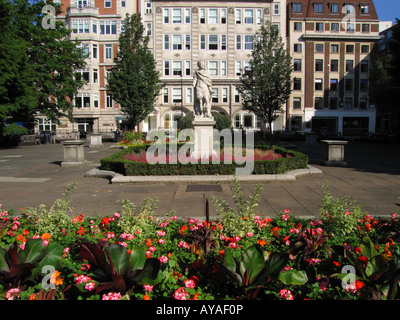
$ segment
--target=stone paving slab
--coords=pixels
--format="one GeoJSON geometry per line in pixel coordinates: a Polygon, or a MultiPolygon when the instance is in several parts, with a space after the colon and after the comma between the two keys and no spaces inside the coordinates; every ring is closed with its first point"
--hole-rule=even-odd
{"type": "MultiPolygon", "coordinates": [[[[116,183],[110,184],[109,177],[89,177],[85,174],[98,166],[100,159],[119,151],[112,143],[106,143],[96,149],[94,153],[92,149],[85,148],[85,157],[88,165],[77,168],[62,168],[60,165],[63,160],[63,150],[60,144],[52,144],[32,146],[22,146],[11,149],[0,149],[0,161],[0,170],[0,184],[0,204],[5,208],[13,208],[18,211],[20,207],[38,206],[44,203],[48,208],[60,197],[69,183],[76,182],[77,188],[70,198],[76,214],[93,215],[108,215],[120,210],[122,205],[117,201],[126,197],[140,207],[144,198],[158,198],[156,215],[161,216],[175,208],[177,217],[204,216],[205,209],[202,192],[186,192],[187,181],[173,184],[168,179],[158,183],[120,184],[116,183]]],[[[349,142],[345,149],[345,159],[349,166],[342,168],[320,166],[320,161],[323,154],[322,146],[307,147],[303,142],[293,143],[293,149],[309,154],[311,166],[322,171],[319,175],[297,176],[295,180],[287,181],[264,181],[258,211],[272,217],[286,209],[291,210],[292,214],[300,216],[314,216],[319,214],[319,205],[322,200],[322,186],[326,180],[332,196],[348,196],[362,205],[365,211],[374,215],[387,215],[393,212],[400,213],[400,151],[399,146],[356,143],[349,142]]],[[[211,196],[223,199],[233,206],[233,190],[231,182],[221,183],[223,192],[205,193],[210,201],[212,215],[217,213],[211,204],[211,196]]],[[[240,182],[246,199],[254,192],[258,182],[240,182]]]]}

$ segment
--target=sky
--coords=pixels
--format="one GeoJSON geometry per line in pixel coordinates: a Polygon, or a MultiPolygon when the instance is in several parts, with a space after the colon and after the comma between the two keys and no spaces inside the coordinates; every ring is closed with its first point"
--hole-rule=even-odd
{"type": "Polygon", "coordinates": [[[378,17],[381,21],[391,21],[396,22],[395,19],[398,18],[400,19],[400,0],[373,0],[373,2],[377,11],[378,17]]]}

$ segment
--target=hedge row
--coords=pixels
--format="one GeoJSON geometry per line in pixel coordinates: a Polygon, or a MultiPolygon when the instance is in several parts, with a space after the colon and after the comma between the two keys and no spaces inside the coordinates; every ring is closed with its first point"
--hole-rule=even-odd
{"type": "MultiPolygon", "coordinates": [[[[247,164],[239,165],[234,162],[231,164],[223,164],[225,163],[215,164],[211,163],[207,164],[183,164],[179,163],[175,164],[152,164],[135,162],[123,159],[124,155],[130,153],[134,153],[146,150],[147,146],[137,146],[133,147],[129,147],[115,154],[100,160],[102,170],[107,170],[116,172],[127,176],[166,175],[235,175],[236,168],[245,166],[247,164]]],[[[298,169],[307,168],[308,162],[308,156],[302,153],[273,146],[258,145],[253,148],[266,150],[270,149],[277,153],[282,154],[283,158],[274,160],[260,161],[254,161],[254,167],[253,174],[281,174],[291,170],[298,169]],[[290,154],[290,158],[285,156],[290,154]]]]}

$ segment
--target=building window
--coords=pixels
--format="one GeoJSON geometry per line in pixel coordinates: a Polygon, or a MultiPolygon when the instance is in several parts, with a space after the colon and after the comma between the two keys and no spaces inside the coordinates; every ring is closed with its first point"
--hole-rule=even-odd
{"type": "Polygon", "coordinates": [[[352,92],[353,90],[353,79],[345,79],[345,91],[348,92],[352,92]]]}
{"type": "Polygon", "coordinates": [[[200,49],[201,49],[205,50],[206,48],[206,35],[202,34],[201,36],[200,34],[200,49]]]}
{"type": "Polygon", "coordinates": [[[323,11],[323,3],[314,3],[314,12],[317,13],[323,13],[324,9],[323,11]]]}
{"type": "MultiPolygon", "coordinates": [[[[89,0],[75,0],[75,6],[77,6],[80,10],[85,7],[90,5],[91,3],[91,1],[89,0]]],[[[60,1],[54,1],[54,3],[59,4],[61,4],[60,1]]]]}
{"type": "Polygon", "coordinates": [[[329,108],[332,109],[337,109],[338,107],[338,98],[336,97],[330,97],[329,102],[329,108]]]}
{"type": "Polygon", "coordinates": [[[324,101],[322,97],[315,97],[314,104],[315,109],[319,110],[323,109],[324,105],[324,101]]]}
{"type": "Polygon", "coordinates": [[[240,93],[236,87],[234,90],[234,102],[236,103],[240,103],[240,93]]]}
{"type": "Polygon", "coordinates": [[[353,99],[351,97],[347,97],[345,98],[344,109],[347,110],[352,110],[353,104],[353,99]]]}
{"type": "Polygon", "coordinates": [[[353,32],[355,31],[355,27],[354,23],[347,23],[347,29],[346,27],[347,32],[353,32]]]}
{"type": "Polygon", "coordinates": [[[112,45],[110,44],[106,44],[105,47],[105,59],[113,59],[112,45]]]}
{"type": "Polygon", "coordinates": [[[365,60],[363,60],[362,62],[361,60],[360,67],[360,71],[363,73],[368,73],[369,71],[369,61],[365,60]]]}
{"type": "Polygon", "coordinates": [[[330,91],[335,92],[338,90],[338,79],[331,79],[330,82],[330,91]]]}
{"type": "Polygon", "coordinates": [[[90,94],[78,94],[75,98],[75,107],[78,108],[90,108],[90,94]]]}
{"type": "Polygon", "coordinates": [[[302,69],[302,59],[294,59],[294,62],[293,71],[301,71],[302,69]]]}
{"type": "Polygon", "coordinates": [[[152,34],[152,22],[147,22],[146,25],[146,34],[147,36],[151,36],[152,34]]]}
{"type": "MultiPolygon", "coordinates": [[[[126,7],[126,1],[125,0],[121,0],[121,7],[126,7]]],[[[147,10],[146,8],[146,13],[148,13],[147,10]]],[[[148,3],[147,4],[148,6],[148,3]]]]}
{"type": "Polygon", "coordinates": [[[170,36],[167,34],[165,34],[164,37],[164,48],[165,50],[169,50],[170,48],[170,36]]]}
{"type": "Polygon", "coordinates": [[[100,21],[100,34],[102,35],[106,34],[107,35],[112,34],[116,34],[117,32],[117,25],[115,20],[113,21],[100,21]]]}
{"type": "Polygon", "coordinates": [[[185,35],[185,48],[186,50],[190,50],[191,48],[191,35],[189,34],[187,35],[185,35]]]}
{"type": "Polygon", "coordinates": [[[169,16],[170,15],[169,13],[169,9],[165,8],[163,11],[164,23],[169,23],[169,18],[170,20],[169,16]]]}
{"type": "Polygon", "coordinates": [[[361,14],[368,14],[370,13],[369,6],[368,4],[361,4],[360,7],[361,14]]]}
{"type": "Polygon", "coordinates": [[[226,24],[227,22],[227,10],[226,8],[222,8],[221,11],[221,24],[226,24]]]}
{"type": "Polygon", "coordinates": [[[338,32],[339,30],[339,23],[331,23],[331,31],[333,31],[338,32]]]}
{"type": "Polygon", "coordinates": [[[173,74],[174,76],[178,76],[182,75],[182,61],[174,61],[172,62],[173,74]]]}
{"type": "Polygon", "coordinates": [[[111,8],[112,4],[112,1],[110,0],[105,0],[104,3],[104,7],[107,8],[111,8]]]}
{"type": "Polygon", "coordinates": [[[221,61],[221,76],[226,76],[227,74],[227,61],[221,61]]]}
{"type": "Polygon", "coordinates": [[[219,89],[217,88],[212,88],[213,91],[212,96],[212,102],[215,103],[219,103],[219,89]]]}
{"type": "Polygon", "coordinates": [[[125,21],[121,21],[120,28],[122,34],[125,34],[125,21]]]}
{"type": "Polygon", "coordinates": [[[225,35],[221,35],[221,50],[226,50],[227,48],[227,36],[225,35]]]}
{"type": "Polygon", "coordinates": [[[293,90],[301,90],[302,88],[302,79],[300,78],[294,78],[293,86],[293,90]]]}
{"type": "Polygon", "coordinates": [[[191,12],[190,8],[187,8],[184,10],[185,14],[185,23],[191,23],[191,12]]]}
{"type": "Polygon", "coordinates": [[[235,68],[236,76],[241,76],[242,74],[242,65],[241,61],[236,61],[235,68]]]}
{"type": "Polygon", "coordinates": [[[315,51],[318,53],[322,53],[323,51],[323,44],[316,44],[315,47],[315,51]]]}
{"type": "Polygon", "coordinates": [[[370,24],[362,24],[362,32],[369,33],[370,31],[370,24]]]}
{"type": "Polygon", "coordinates": [[[280,13],[280,5],[278,4],[274,4],[273,9],[273,14],[275,15],[279,15],[280,13]]]}
{"type": "Polygon", "coordinates": [[[218,76],[218,69],[219,71],[218,61],[209,61],[208,63],[208,67],[210,75],[211,76],[218,76]]]}
{"type": "Polygon", "coordinates": [[[172,95],[173,103],[178,103],[182,102],[182,89],[180,88],[172,88],[172,95]]]}
{"type": "Polygon", "coordinates": [[[321,79],[317,79],[319,78],[315,79],[315,89],[316,91],[320,91],[323,90],[323,80],[321,79]]]}
{"type": "Polygon", "coordinates": [[[339,63],[338,60],[331,60],[331,69],[330,67],[331,72],[338,72],[339,67],[339,63]]]}
{"type": "Polygon", "coordinates": [[[294,22],[294,31],[302,31],[302,22],[294,22]]]}
{"type": "Polygon", "coordinates": [[[324,31],[324,23],[322,22],[317,22],[315,25],[315,30],[318,31],[324,31]]]}
{"type": "Polygon", "coordinates": [[[338,14],[339,12],[339,4],[335,3],[331,3],[330,6],[330,13],[333,14],[338,14]]]}
{"type": "Polygon", "coordinates": [[[99,106],[99,98],[98,93],[95,93],[94,92],[93,97],[94,108],[98,108],[99,106]]]}
{"type": "Polygon", "coordinates": [[[98,30],[97,32],[98,28],[98,23],[97,21],[93,21],[92,24],[92,32],[95,34],[97,34],[98,30]]]}
{"type": "MultiPolygon", "coordinates": [[[[152,2],[148,0],[145,0],[145,13],[147,14],[151,14],[152,12],[152,2]]],[[[124,0],[123,2],[125,2],[124,0]]]]}
{"type": "Polygon", "coordinates": [[[236,9],[235,14],[235,18],[236,24],[241,24],[241,9],[236,9]]]}
{"type": "Polygon", "coordinates": [[[367,92],[368,90],[368,86],[369,82],[368,79],[361,79],[360,82],[360,91],[363,92],[367,92]]]}
{"type": "Polygon", "coordinates": [[[359,99],[361,100],[360,101],[359,108],[363,110],[366,110],[368,106],[368,99],[364,97],[363,97],[359,99]]]}
{"type": "Polygon", "coordinates": [[[293,3],[293,12],[296,13],[301,13],[302,11],[302,4],[300,3],[293,3]]]}
{"type": "Polygon", "coordinates": [[[73,26],[72,27],[73,33],[83,34],[84,33],[89,33],[89,20],[85,19],[80,19],[78,20],[73,20],[72,23],[73,26]]]}
{"type": "Polygon", "coordinates": [[[173,41],[173,50],[182,50],[182,35],[173,35],[172,39],[173,41]]]}
{"type": "Polygon", "coordinates": [[[236,35],[236,50],[241,50],[242,45],[241,44],[242,40],[242,36],[240,35],[236,35]]]}
{"type": "Polygon", "coordinates": [[[302,51],[302,44],[300,43],[296,43],[298,44],[294,44],[294,52],[301,53],[302,51]]]}
{"type": "Polygon", "coordinates": [[[346,45],[346,53],[354,53],[354,45],[346,45]]]}
{"type": "Polygon", "coordinates": [[[186,88],[186,103],[191,104],[193,100],[193,89],[189,87],[190,88],[186,88]]]}
{"type": "Polygon", "coordinates": [[[353,72],[354,69],[353,64],[354,66],[354,61],[352,60],[346,60],[346,72],[353,72]]]}
{"type": "Polygon", "coordinates": [[[185,61],[185,74],[186,76],[190,76],[191,74],[191,61],[185,61]]]}
{"type": "Polygon", "coordinates": [[[98,69],[93,69],[93,83],[97,84],[98,82],[98,69]]]}
{"type": "Polygon", "coordinates": [[[170,74],[170,62],[168,61],[164,61],[164,74],[165,76],[169,76],[170,74]]]}
{"type": "Polygon", "coordinates": [[[208,9],[208,23],[211,24],[217,24],[218,22],[218,9],[214,8],[212,9],[208,9]]]}
{"type": "Polygon", "coordinates": [[[244,49],[247,50],[253,50],[253,35],[245,35],[244,38],[244,49]]]}
{"type": "Polygon", "coordinates": [[[315,62],[315,71],[323,71],[323,60],[321,59],[316,59],[315,62]]]}
{"type": "Polygon", "coordinates": [[[169,89],[167,88],[163,88],[163,103],[167,103],[166,104],[169,102],[169,89]]]}
{"type": "Polygon", "coordinates": [[[211,50],[218,50],[218,35],[209,35],[208,40],[208,49],[211,50]]]}
{"type": "Polygon", "coordinates": [[[175,23],[182,23],[182,9],[178,8],[174,8],[173,10],[172,8],[172,22],[175,23]]]}
{"type": "Polygon", "coordinates": [[[112,108],[113,106],[113,97],[111,93],[107,93],[106,96],[106,107],[108,108],[112,108]]]}
{"type": "MultiPolygon", "coordinates": [[[[263,22],[263,10],[261,9],[257,9],[256,12],[256,21],[257,25],[261,25],[263,22]]],[[[278,12],[279,10],[279,4],[278,6],[278,12]]]]}
{"type": "Polygon", "coordinates": [[[206,20],[206,13],[205,8],[201,8],[200,11],[199,20],[200,18],[200,24],[205,24],[206,20]]]}
{"type": "Polygon", "coordinates": [[[339,45],[335,44],[332,44],[331,47],[331,53],[338,53],[339,51],[339,45]]]}
{"type": "Polygon", "coordinates": [[[245,9],[244,12],[244,23],[247,24],[253,24],[254,22],[254,10],[252,9],[245,9]]]}
{"type": "Polygon", "coordinates": [[[97,59],[98,57],[98,48],[97,44],[93,44],[92,49],[92,55],[93,59],[97,59]]]}
{"type": "Polygon", "coordinates": [[[369,45],[362,45],[361,48],[361,53],[369,53],[370,49],[369,50],[369,45]]]}
{"type": "Polygon", "coordinates": [[[293,100],[293,109],[297,110],[301,110],[301,98],[297,97],[294,97],[293,100]]]}

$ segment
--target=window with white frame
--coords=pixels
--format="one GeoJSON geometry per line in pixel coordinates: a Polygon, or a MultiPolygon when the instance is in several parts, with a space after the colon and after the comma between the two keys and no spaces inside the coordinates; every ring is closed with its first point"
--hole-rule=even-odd
{"type": "Polygon", "coordinates": [[[145,32],[146,30],[146,35],[148,36],[152,36],[152,22],[146,22],[146,28],[145,32]]]}
{"type": "Polygon", "coordinates": [[[105,59],[113,59],[112,45],[110,44],[106,44],[105,47],[105,59]]]}
{"type": "Polygon", "coordinates": [[[98,59],[98,46],[97,44],[93,44],[92,47],[92,58],[94,59],[98,59]]]}
{"type": "Polygon", "coordinates": [[[106,108],[112,108],[113,106],[113,97],[111,93],[107,93],[106,96],[106,108]]]}
{"type": "Polygon", "coordinates": [[[242,62],[240,61],[236,61],[235,66],[235,70],[236,76],[241,76],[242,74],[242,62]]]}
{"type": "Polygon", "coordinates": [[[254,36],[252,35],[245,35],[244,38],[244,49],[247,50],[253,50],[253,42],[254,36]]]}
{"type": "Polygon", "coordinates": [[[224,103],[228,103],[228,88],[224,87],[223,89],[222,87],[222,102],[224,103]]]}
{"type": "Polygon", "coordinates": [[[99,33],[98,32],[98,21],[92,21],[92,32],[95,34],[99,33]]]}
{"type": "Polygon", "coordinates": [[[257,9],[256,12],[256,21],[257,25],[261,25],[263,22],[263,10],[261,9],[257,9]]]}
{"type": "Polygon", "coordinates": [[[90,69],[80,69],[76,70],[76,72],[85,83],[90,83],[90,69]]]}
{"type": "Polygon", "coordinates": [[[185,74],[186,76],[190,76],[191,74],[191,61],[185,61],[185,74]]]}
{"type": "Polygon", "coordinates": [[[170,48],[170,35],[168,34],[164,34],[164,48],[165,50],[169,50],[170,48]]]}
{"type": "Polygon", "coordinates": [[[169,76],[170,74],[170,61],[166,60],[168,61],[164,61],[164,74],[165,76],[169,76]]]}
{"type": "Polygon", "coordinates": [[[237,36],[236,34],[236,50],[241,50],[242,48],[242,35],[238,34],[237,36]]]}
{"type": "Polygon", "coordinates": [[[120,26],[120,30],[122,34],[125,34],[125,25],[126,25],[125,21],[121,21],[120,26]]]}
{"type": "Polygon", "coordinates": [[[172,22],[175,23],[182,23],[182,9],[180,8],[173,8],[172,11],[172,22]]]}
{"type": "Polygon", "coordinates": [[[93,104],[94,108],[98,108],[99,106],[99,97],[98,93],[94,93],[93,96],[93,104]]]}
{"type": "Polygon", "coordinates": [[[235,86],[234,91],[234,102],[236,103],[240,103],[240,93],[239,91],[235,86]]]}
{"type": "Polygon", "coordinates": [[[145,13],[147,14],[151,14],[152,12],[152,1],[146,0],[145,1],[145,13]]]}
{"type": "Polygon", "coordinates": [[[173,74],[174,76],[178,76],[182,75],[182,61],[174,61],[172,62],[173,74]]]}
{"type": "Polygon", "coordinates": [[[278,4],[274,4],[273,9],[273,14],[275,15],[279,15],[280,13],[280,5],[278,4]]]}
{"type": "Polygon", "coordinates": [[[241,24],[242,22],[242,10],[240,9],[236,9],[235,12],[235,18],[236,24],[241,24]]]}
{"type": "Polygon", "coordinates": [[[211,24],[217,24],[218,22],[218,9],[216,8],[212,8],[208,9],[208,23],[211,24]]]}
{"type": "Polygon", "coordinates": [[[168,8],[164,8],[163,13],[163,19],[164,23],[169,23],[170,17],[170,12],[168,8]]]}
{"type": "Polygon", "coordinates": [[[189,8],[185,8],[184,11],[184,15],[185,23],[191,23],[191,9],[189,8]]]}
{"type": "MultiPolygon", "coordinates": [[[[80,10],[85,7],[90,5],[91,3],[91,1],[89,0],[75,0],[75,6],[79,8],[80,10]]],[[[60,1],[58,1],[58,4],[60,4],[60,1]]],[[[56,1],[55,3],[57,3],[56,1]]]]}
{"type": "Polygon", "coordinates": [[[210,76],[218,76],[218,69],[219,71],[218,61],[208,61],[208,70],[210,74],[210,76]]]}
{"type": "Polygon", "coordinates": [[[189,34],[185,35],[185,48],[186,50],[190,50],[191,48],[191,36],[192,35],[189,34]]]}
{"type": "Polygon", "coordinates": [[[191,104],[193,101],[193,88],[189,87],[187,88],[186,89],[186,102],[187,104],[191,104]]]}
{"type": "Polygon", "coordinates": [[[98,82],[98,69],[93,69],[93,83],[97,84],[98,82]]]}
{"type": "Polygon", "coordinates": [[[244,12],[244,23],[247,24],[253,24],[254,22],[254,10],[252,9],[245,9],[244,12]]]}
{"type": "Polygon", "coordinates": [[[110,0],[105,0],[104,3],[104,7],[107,8],[111,8],[112,6],[112,1],[110,0]]]}
{"type": "Polygon", "coordinates": [[[201,34],[200,37],[200,49],[205,50],[206,48],[206,36],[205,34],[201,34]]]}
{"type": "Polygon", "coordinates": [[[222,24],[226,24],[227,22],[227,9],[225,8],[221,8],[220,17],[220,23],[222,24]]]}
{"type": "Polygon", "coordinates": [[[205,24],[206,22],[206,10],[205,8],[201,8],[200,10],[199,19],[200,24],[205,24]]]}
{"type": "Polygon", "coordinates": [[[172,88],[172,97],[173,101],[171,102],[175,103],[179,103],[182,102],[182,88],[172,88]]]}
{"type": "Polygon", "coordinates": [[[221,61],[221,76],[227,76],[227,61],[221,61]]]}
{"type": "Polygon", "coordinates": [[[102,35],[106,34],[107,35],[112,34],[116,34],[117,32],[117,25],[116,20],[108,21],[103,21],[105,20],[101,21],[100,22],[100,34],[102,35]]]}
{"type": "Polygon", "coordinates": [[[223,34],[221,36],[221,50],[227,50],[227,35],[223,34]]]}
{"type": "Polygon", "coordinates": [[[215,103],[219,103],[219,88],[217,88],[213,87],[212,90],[213,90],[212,97],[212,102],[215,103]]]}
{"type": "Polygon", "coordinates": [[[90,94],[88,93],[80,93],[75,96],[75,107],[78,108],[90,108],[91,105],[89,104],[91,103],[90,94]]]}
{"type": "Polygon", "coordinates": [[[173,42],[173,50],[182,50],[182,35],[180,35],[174,34],[172,38],[173,42]]]}
{"type": "Polygon", "coordinates": [[[210,34],[208,38],[208,49],[211,50],[218,50],[218,35],[214,35],[210,34]]]}
{"type": "Polygon", "coordinates": [[[167,88],[163,88],[163,103],[168,103],[169,101],[169,89],[167,88]]]}
{"type": "Polygon", "coordinates": [[[72,27],[73,33],[81,34],[85,33],[89,33],[89,20],[87,19],[75,19],[73,20],[72,21],[72,27]]]}
{"type": "Polygon", "coordinates": [[[121,0],[121,7],[126,7],[126,1],[125,0],[121,0]]]}
{"type": "Polygon", "coordinates": [[[53,123],[50,119],[38,119],[38,123],[39,131],[56,131],[57,125],[54,121],[53,123]]]}

